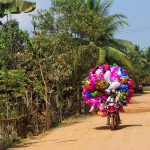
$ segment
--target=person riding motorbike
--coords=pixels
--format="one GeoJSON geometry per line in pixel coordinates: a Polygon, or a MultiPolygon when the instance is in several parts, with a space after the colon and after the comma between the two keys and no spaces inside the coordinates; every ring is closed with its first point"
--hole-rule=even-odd
{"type": "MultiPolygon", "coordinates": [[[[119,103],[119,99],[115,90],[113,90],[110,92],[110,96],[107,98],[106,103],[106,108],[108,103],[112,103],[116,104],[116,105],[118,108],[117,107],[118,111],[118,115],[120,125],[121,123],[121,121],[119,113],[119,109],[118,103],[119,103]]],[[[107,115],[107,123],[105,124],[110,125],[110,115],[107,115]]]]}

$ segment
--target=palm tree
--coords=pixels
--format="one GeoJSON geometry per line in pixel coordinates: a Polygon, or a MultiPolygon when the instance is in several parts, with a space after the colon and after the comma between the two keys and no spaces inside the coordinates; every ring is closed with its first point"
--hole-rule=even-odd
{"type": "Polygon", "coordinates": [[[127,25],[127,22],[123,20],[126,19],[126,16],[119,14],[110,15],[109,12],[110,7],[112,4],[113,0],[107,0],[103,1],[99,0],[86,0],[85,3],[88,8],[96,13],[98,13],[100,17],[103,17],[106,23],[106,28],[107,28],[105,36],[102,36],[101,38],[100,34],[97,38],[96,45],[99,49],[99,57],[98,64],[101,64],[105,62],[106,61],[110,63],[111,63],[114,61],[115,61],[130,68],[132,68],[132,64],[129,58],[128,54],[134,52],[133,44],[127,41],[126,41],[119,39],[115,39],[114,36],[115,32],[118,31],[119,28],[125,26],[123,25],[127,25]]]}
{"type": "Polygon", "coordinates": [[[112,4],[113,1],[111,0],[103,0],[105,1],[97,0],[86,0],[84,1],[89,8],[97,13],[99,13],[99,14],[104,16],[109,15],[109,9],[112,4]]]}
{"type": "Polygon", "coordinates": [[[150,47],[148,47],[146,52],[146,56],[149,63],[150,63],[150,47]]]}

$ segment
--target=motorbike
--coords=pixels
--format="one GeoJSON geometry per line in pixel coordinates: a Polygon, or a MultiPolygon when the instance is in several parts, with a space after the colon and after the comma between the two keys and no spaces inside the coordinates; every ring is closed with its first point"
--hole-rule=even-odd
{"type": "Polygon", "coordinates": [[[118,104],[114,102],[107,102],[106,105],[107,121],[108,125],[110,126],[111,130],[116,130],[118,127],[120,123],[120,119],[119,110],[118,104]]]}

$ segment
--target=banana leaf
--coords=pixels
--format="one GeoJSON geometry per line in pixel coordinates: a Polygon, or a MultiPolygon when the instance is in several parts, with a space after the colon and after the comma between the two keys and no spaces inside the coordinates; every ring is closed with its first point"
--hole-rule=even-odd
{"type": "Polygon", "coordinates": [[[5,0],[0,0],[0,16],[1,18],[5,16],[5,15],[12,14],[18,14],[23,12],[26,13],[30,12],[34,10],[35,10],[36,6],[36,3],[30,2],[31,1],[19,0],[11,0],[7,3],[5,2],[9,0],[7,0],[3,1],[5,0]]]}
{"type": "Polygon", "coordinates": [[[14,1],[12,0],[0,0],[0,4],[5,4],[12,3],[14,1]]]}

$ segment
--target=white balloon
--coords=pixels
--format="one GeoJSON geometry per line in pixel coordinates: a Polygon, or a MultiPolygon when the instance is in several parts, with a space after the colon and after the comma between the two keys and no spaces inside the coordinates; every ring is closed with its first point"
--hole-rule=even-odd
{"type": "Polygon", "coordinates": [[[107,89],[104,91],[108,94],[110,94],[111,91],[108,89],[107,89]]]}
{"type": "Polygon", "coordinates": [[[95,106],[93,106],[91,107],[89,112],[93,112],[95,108],[95,106]]]}
{"type": "Polygon", "coordinates": [[[108,83],[110,82],[111,73],[112,72],[108,71],[104,74],[104,78],[107,84],[108,83]]]}
{"type": "Polygon", "coordinates": [[[109,90],[113,90],[118,88],[120,85],[120,83],[118,82],[112,82],[108,88],[109,90]]]}
{"type": "Polygon", "coordinates": [[[120,68],[118,71],[118,74],[121,78],[122,74],[120,68]]]}
{"type": "Polygon", "coordinates": [[[97,69],[95,73],[96,74],[98,75],[103,72],[102,71],[101,69],[97,69]]]}

